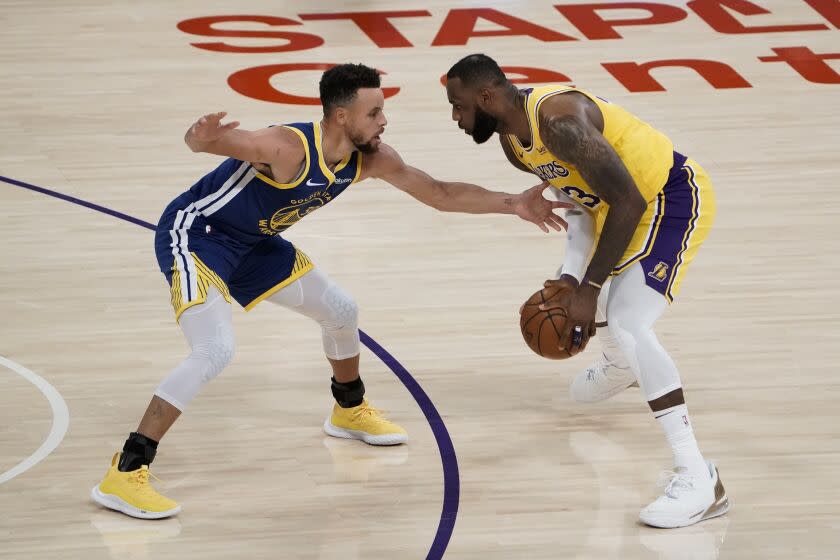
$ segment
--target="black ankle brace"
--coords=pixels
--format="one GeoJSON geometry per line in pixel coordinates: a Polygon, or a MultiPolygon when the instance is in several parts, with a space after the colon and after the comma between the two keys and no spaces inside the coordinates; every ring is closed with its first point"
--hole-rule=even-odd
{"type": "Polygon", "coordinates": [[[333,396],[341,408],[351,408],[362,404],[365,391],[364,385],[360,377],[355,380],[347,383],[338,383],[333,376],[331,388],[333,396]]]}
{"type": "Polygon", "coordinates": [[[127,472],[139,469],[143,465],[150,465],[156,454],[158,442],[136,432],[132,432],[125,442],[118,466],[118,471],[127,472]]]}

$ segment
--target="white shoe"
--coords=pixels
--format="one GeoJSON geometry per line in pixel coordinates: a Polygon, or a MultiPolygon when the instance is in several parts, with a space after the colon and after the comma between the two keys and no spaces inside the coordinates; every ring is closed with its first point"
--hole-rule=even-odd
{"type": "Polygon", "coordinates": [[[729,510],[729,502],[715,465],[710,461],[705,461],[709,470],[710,478],[702,480],[686,475],[682,468],[668,473],[664,494],[642,510],[639,517],[642,522],[653,527],[666,528],[685,527],[707,519],[723,515],[729,510]]]}
{"type": "Polygon", "coordinates": [[[576,376],[570,385],[570,396],[575,401],[583,403],[592,403],[606,400],[632,386],[638,386],[635,376],[630,368],[618,368],[602,354],[587,369],[576,376]]]}

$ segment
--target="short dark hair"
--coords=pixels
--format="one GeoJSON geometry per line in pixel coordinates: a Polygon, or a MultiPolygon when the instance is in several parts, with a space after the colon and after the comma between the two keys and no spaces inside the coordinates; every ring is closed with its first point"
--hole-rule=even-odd
{"type": "Polygon", "coordinates": [[[381,84],[380,76],[376,70],[362,64],[340,64],[324,72],[319,83],[320,99],[325,113],[329,112],[333,107],[346,105],[355,98],[360,88],[379,88],[381,84]]]}
{"type": "Polygon", "coordinates": [[[469,55],[463,58],[451,67],[447,74],[447,79],[459,78],[464,85],[468,87],[487,84],[494,85],[502,85],[507,82],[507,77],[498,65],[495,60],[486,55],[478,53],[469,55]]]}

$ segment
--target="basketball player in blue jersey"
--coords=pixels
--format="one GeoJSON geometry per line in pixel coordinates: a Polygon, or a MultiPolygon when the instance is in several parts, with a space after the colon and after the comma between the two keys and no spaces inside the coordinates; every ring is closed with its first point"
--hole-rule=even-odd
{"type": "Polygon", "coordinates": [[[149,468],[161,439],[204,384],[216,377],[233,358],[234,344],[230,304],[232,299],[248,310],[265,300],[300,313],[320,323],[325,354],[332,367],[332,393],[336,401],[323,426],[329,436],[361,440],[372,445],[396,445],[408,440],[404,429],[385,418],[365,400],[365,388],[359,374],[359,339],[356,303],[301,251],[279,235],[302,218],[330,202],[353,184],[371,177],[383,179],[422,202],[442,211],[514,214],[539,226],[544,231],[565,227],[565,221],[553,212],[572,205],[543,198],[544,183],[517,195],[489,191],[472,184],[439,181],[405,163],[394,149],[382,143],[381,137],[387,123],[383,110],[384,98],[377,71],[362,65],[344,64],[325,71],[319,85],[324,113],[323,121],[288,124],[255,131],[238,130],[238,122],[220,123],[225,113],[205,115],[189,128],[184,140],[193,151],[220,155],[228,158],[167,206],[157,226],[155,248],[159,265],[171,287],[171,299],[175,315],[193,351],[160,383],[136,431],[129,434],[122,451],[115,454],[104,480],[92,489],[92,499],[105,506],[137,518],[164,518],[180,512],[179,504],[155,491],[149,483],[149,468]]]}
{"type": "Polygon", "coordinates": [[[672,449],[675,467],[663,495],[641,511],[640,519],[649,525],[668,528],[684,526],[727,513],[729,504],[715,465],[700,454],[685,404],[680,375],[674,363],[658,341],[652,327],[674,299],[687,268],[710,229],[715,213],[714,191],[706,173],[697,163],[676,151],[669,138],[619,106],[575,87],[556,85],[518,90],[491,58],[481,54],[464,57],[448,71],[447,91],[454,121],[480,144],[498,133],[503,151],[512,165],[551,183],[558,198],[575,202],[575,208],[566,212],[568,227],[567,255],[556,279],[545,283],[560,289],[541,309],[561,308],[566,311],[566,323],[559,344],[573,355],[583,350],[589,337],[595,334],[597,313],[604,356],[572,381],[571,396],[579,402],[602,401],[638,382],[672,449]]]}

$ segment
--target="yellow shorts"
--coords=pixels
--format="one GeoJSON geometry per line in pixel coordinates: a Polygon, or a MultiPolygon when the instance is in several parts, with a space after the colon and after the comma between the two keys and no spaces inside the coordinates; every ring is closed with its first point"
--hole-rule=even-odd
{"type": "MultiPolygon", "coordinates": [[[[671,302],[678,293],[687,269],[710,230],[716,214],[715,194],[710,179],[702,167],[693,160],[675,153],[675,164],[670,173],[667,183],[654,200],[650,202],[628,247],[612,274],[617,275],[628,269],[633,263],[640,262],[643,268],[648,286],[661,293],[671,302]]],[[[596,238],[600,236],[607,213],[605,208],[596,215],[596,238]]]]}

